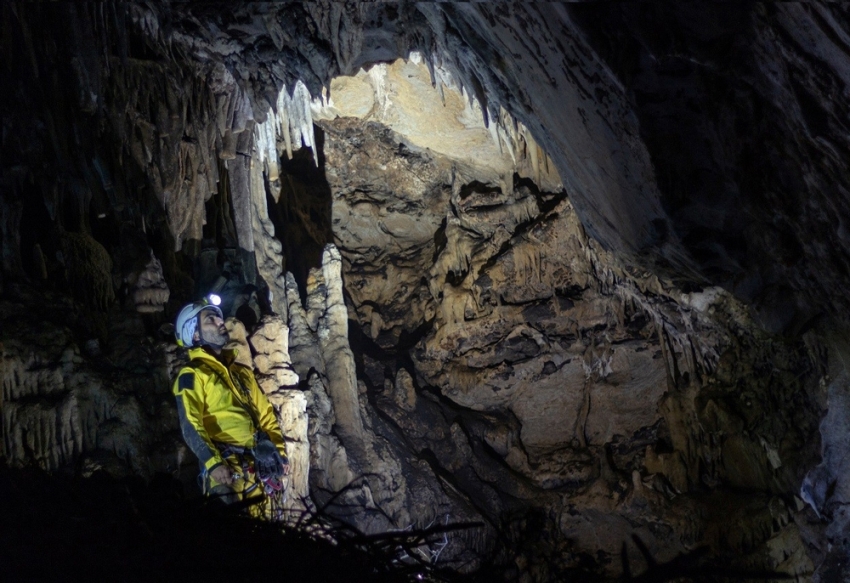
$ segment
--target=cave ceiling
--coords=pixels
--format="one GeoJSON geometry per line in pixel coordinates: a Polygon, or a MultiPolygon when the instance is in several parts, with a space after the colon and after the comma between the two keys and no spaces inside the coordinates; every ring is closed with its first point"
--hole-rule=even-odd
{"type": "Polygon", "coordinates": [[[642,549],[663,563],[708,548],[706,563],[832,581],[849,558],[850,360],[850,233],[850,11],[841,4],[586,3],[130,3],[3,4],[3,165],[0,207],[4,458],[12,464],[146,477],[168,470],[191,485],[194,462],[181,444],[168,382],[186,357],[169,339],[169,324],[182,304],[213,290],[222,295],[232,339],[268,394],[292,443],[294,509],[300,496],[338,503],[335,511],[368,533],[453,521],[483,521],[484,528],[456,535],[428,557],[475,567],[485,555],[503,562],[505,578],[546,581],[579,572],[616,578],[627,565],[651,570],[642,549]]]}

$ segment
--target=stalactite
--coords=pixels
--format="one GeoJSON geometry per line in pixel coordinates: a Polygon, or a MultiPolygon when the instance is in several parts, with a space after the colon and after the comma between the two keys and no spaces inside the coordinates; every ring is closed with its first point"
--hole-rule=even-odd
{"type": "Polygon", "coordinates": [[[252,223],[253,207],[251,201],[251,168],[254,161],[250,156],[252,149],[251,139],[253,133],[243,132],[240,136],[238,143],[241,151],[247,152],[247,155],[240,155],[230,162],[229,169],[231,199],[234,215],[234,220],[239,246],[243,249],[250,252],[254,252],[254,237],[252,223]]]}
{"type": "Polygon", "coordinates": [[[258,161],[254,159],[250,168],[251,178],[250,185],[252,230],[254,243],[255,257],[259,274],[268,286],[268,300],[274,312],[285,319],[288,317],[285,276],[283,270],[284,260],[282,243],[276,238],[274,225],[269,217],[265,183],[262,170],[258,161]]]}
{"type": "MultiPolygon", "coordinates": [[[[26,126],[26,107],[11,112],[10,154],[0,212],[3,241],[2,290],[20,295],[22,200],[41,195],[50,221],[62,221],[63,205],[84,219],[58,259],[46,240],[28,243],[36,263],[30,271],[52,293],[60,259],[70,281],[88,289],[54,311],[72,313],[84,303],[110,321],[115,345],[107,356],[96,341],[69,336],[63,324],[49,330],[61,342],[54,347],[42,337],[20,341],[10,322],[34,310],[4,302],[2,355],[4,452],[9,459],[67,468],[99,448],[143,466],[152,455],[141,442],[142,420],[157,433],[174,412],[163,406],[154,419],[136,395],[153,395],[164,378],[136,378],[146,369],[167,377],[181,356],[128,331],[160,322],[151,314],[194,290],[183,266],[191,257],[161,252],[166,228],[176,247],[204,238],[204,205],[216,192],[231,199],[238,246],[252,251],[278,321],[265,320],[252,338],[263,385],[299,433],[299,463],[307,469],[305,433],[309,431],[318,489],[340,490],[361,471],[380,473],[344,499],[362,512],[358,525],[411,524],[411,515],[436,513],[436,507],[491,519],[531,509],[559,518],[546,537],[611,564],[618,550],[596,548],[619,532],[652,531],[656,545],[730,544],[736,551],[762,544],[788,523],[788,509],[762,494],[788,490],[799,474],[807,424],[818,415],[811,370],[791,347],[762,334],[734,298],[686,272],[704,291],[685,293],[668,279],[628,263],[663,257],[677,269],[690,261],[658,206],[652,133],[659,128],[603,54],[583,38],[571,11],[552,6],[504,15],[485,5],[404,5],[393,35],[399,52],[423,46],[428,78],[444,105],[456,87],[496,148],[522,177],[515,192],[511,170],[486,179],[493,192],[460,191],[475,178],[466,168],[416,173],[436,160],[410,148],[389,160],[418,159],[402,173],[430,183],[427,204],[391,192],[375,212],[374,231],[384,228],[404,252],[366,249],[384,262],[372,273],[366,256],[356,264],[330,250],[310,281],[304,310],[293,276],[283,274],[282,249],[268,216],[266,182],[274,198],[281,153],[308,146],[319,164],[312,108],[332,106],[324,93],[333,74],[352,74],[375,44],[368,35],[383,6],[250,4],[238,9],[232,29],[164,4],[74,7],[71,34],[51,38],[74,59],[58,61],[49,44],[32,46],[38,8],[15,9],[4,48],[33,78],[57,71],[49,111],[26,126]],[[90,233],[85,216],[101,210],[94,204],[110,205],[110,220],[137,226],[163,261],[150,257],[120,311],[110,295],[127,274],[113,255],[115,233],[90,233]],[[735,522],[735,539],[698,531],[707,523],[699,512],[713,506],[753,510],[735,522]],[[380,354],[402,330],[411,345],[384,361],[351,351],[347,318],[368,329],[361,340],[380,354]],[[545,192],[540,183],[557,180],[557,167],[569,173],[570,195],[588,225],[585,233],[563,193],[545,192]],[[482,447],[481,434],[509,427],[506,445],[494,453],[482,447]],[[88,359],[113,370],[129,385],[114,393],[114,379],[86,367],[88,359]],[[576,427],[577,443],[557,437],[563,425],[576,427]],[[745,490],[753,505],[735,505],[732,489],[745,490]],[[31,135],[46,152],[30,150],[16,136],[31,135]],[[646,257],[617,256],[624,249],[648,249],[646,257]],[[636,509],[661,509],[650,525],[636,509]],[[288,334],[293,368],[280,358],[288,334]],[[583,543],[580,523],[597,527],[583,543]],[[558,43],[534,30],[551,31],[558,25],[558,43]],[[415,222],[388,219],[390,215],[417,215],[415,222]],[[74,99],[53,100],[63,86],[74,99]],[[348,286],[349,313],[342,295],[342,277],[348,286]],[[540,193],[521,185],[531,176],[540,193]],[[605,510],[586,509],[604,499],[605,510]],[[627,235],[631,228],[652,240],[627,235]]],[[[832,44],[843,34],[827,9],[806,13],[782,5],[768,17],[755,10],[751,26],[762,53],[790,58],[799,51],[783,38],[826,30],[832,44]],[[807,26],[765,25],[765,17],[803,22],[807,26]]],[[[826,121],[799,132],[824,134],[804,144],[826,153],[822,165],[832,164],[839,109],[816,82],[800,83],[818,106],[788,109],[788,119],[823,109],[826,121]]],[[[828,171],[806,167],[807,213],[841,215],[840,197],[825,202],[817,194],[828,171]]],[[[783,68],[788,76],[835,80],[819,41],[811,36],[806,57],[826,66],[783,68]]],[[[805,483],[807,501],[823,517],[830,469],[821,469],[805,483]]],[[[752,77],[770,59],[737,46],[752,77]]],[[[791,528],[764,546],[783,558],[791,528]]],[[[785,131],[782,159],[793,159],[800,139],[785,131]]],[[[379,66],[372,69],[383,109],[389,88],[379,66]]],[[[799,262],[793,244],[779,253],[791,275],[799,262]]],[[[770,78],[776,96],[803,92],[770,78]]],[[[711,81],[739,96],[714,68],[711,81]]],[[[734,136],[715,123],[719,145],[734,136]]],[[[705,62],[685,57],[680,64],[705,69],[705,62]]],[[[845,385],[833,382],[830,408],[845,385]]],[[[733,108],[744,126],[750,113],[733,108]]],[[[762,93],[757,77],[746,91],[762,93]]],[[[678,78],[686,86],[702,74],[678,78]]]]}
{"type": "Polygon", "coordinates": [[[259,157],[260,163],[266,165],[270,181],[278,180],[278,157],[277,140],[283,141],[287,159],[292,159],[292,152],[302,146],[314,149],[314,162],[318,166],[318,155],[315,151],[315,139],[311,109],[312,98],[309,91],[302,81],[297,81],[290,96],[285,86],[280,90],[274,111],[270,109],[265,122],[257,124],[255,132],[256,147],[259,157]]]}

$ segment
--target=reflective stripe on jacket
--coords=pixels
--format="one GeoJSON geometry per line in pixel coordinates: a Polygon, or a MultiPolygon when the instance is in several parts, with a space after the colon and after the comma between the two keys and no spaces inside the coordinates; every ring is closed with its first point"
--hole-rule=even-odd
{"type": "Polygon", "coordinates": [[[176,397],[181,430],[187,444],[199,459],[203,468],[208,472],[223,462],[222,454],[213,443],[218,442],[245,448],[253,448],[256,430],[263,430],[275,445],[282,456],[286,456],[284,441],[271,404],[257,384],[252,371],[247,367],[235,362],[236,351],[222,351],[221,360],[202,348],[189,349],[190,365],[181,369],[173,385],[173,391],[176,397]]]}

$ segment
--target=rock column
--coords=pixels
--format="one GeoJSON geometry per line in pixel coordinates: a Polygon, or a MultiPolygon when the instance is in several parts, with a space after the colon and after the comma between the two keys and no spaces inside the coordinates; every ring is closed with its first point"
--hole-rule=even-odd
{"type": "Polygon", "coordinates": [[[254,363],[258,383],[274,407],[283,433],[292,470],[289,481],[286,506],[291,509],[303,509],[308,493],[309,467],[309,444],[307,438],[307,398],[298,387],[299,376],[292,368],[288,348],[289,329],[280,316],[263,316],[259,325],[249,340],[255,354],[254,363]]]}

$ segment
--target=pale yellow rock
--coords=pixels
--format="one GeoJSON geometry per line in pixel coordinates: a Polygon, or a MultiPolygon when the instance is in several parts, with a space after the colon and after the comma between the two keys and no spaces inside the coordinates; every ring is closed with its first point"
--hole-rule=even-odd
{"type": "MultiPolygon", "coordinates": [[[[533,179],[543,188],[554,191],[562,187],[554,165],[541,163],[542,158],[547,159],[526,129],[513,138],[499,120],[491,120],[489,130],[484,123],[484,115],[478,101],[450,86],[433,87],[427,66],[417,54],[412,54],[410,59],[375,65],[367,72],[362,70],[352,77],[340,76],[331,81],[331,99],[325,103],[313,101],[313,120],[330,120],[340,117],[350,117],[379,122],[395,131],[412,146],[428,149],[457,162],[477,169],[478,177],[511,185],[513,172],[533,179]]],[[[506,119],[504,126],[510,127],[513,122],[506,119]]]]}
{"type": "Polygon", "coordinates": [[[297,386],[299,381],[298,375],[292,367],[288,348],[289,336],[289,329],[280,316],[266,315],[262,319],[249,340],[255,352],[254,363],[257,369],[257,379],[266,394],[272,394],[279,390],[297,386]]]}
{"type": "Polygon", "coordinates": [[[253,369],[254,365],[247,337],[247,333],[244,324],[236,318],[230,317],[225,320],[225,325],[230,337],[229,342],[224,348],[230,350],[237,350],[237,355],[236,362],[253,369]]]}
{"type": "Polygon", "coordinates": [[[250,167],[250,183],[251,229],[253,234],[254,254],[257,264],[258,273],[269,286],[269,301],[275,313],[286,319],[288,307],[287,303],[283,267],[282,243],[275,236],[275,228],[269,217],[265,185],[262,170],[259,164],[255,163],[250,167]]]}
{"type": "Polygon", "coordinates": [[[394,400],[398,406],[407,411],[415,411],[417,398],[414,383],[412,378],[406,369],[402,368],[397,373],[394,386],[394,400]]]}
{"type": "Polygon", "coordinates": [[[328,391],[333,401],[339,430],[348,447],[361,449],[364,445],[363,423],[360,413],[354,357],[348,342],[348,314],[343,297],[343,287],[341,273],[341,256],[335,246],[329,244],[325,249],[322,260],[322,278],[325,294],[325,309],[317,324],[319,347],[326,367],[328,380],[328,391]]]}
{"type": "Polygon", "coordinates": [[[289,352],[289,329],[281,316],[265,315],[261,320],[251,336],[250,342],[256,354],[257,367],[260,372],[268,373],[273,367],[291,363],[289,352]]]}
{"type": "Polygon", "coordinates": [[[151,253],[151,258],[143,271],[134,277],[132,284],[132,298],[137,311],[141,313],[162,312],[170,297],[170,292],[164,276],[160,261],[151,253]]]}
{"type": "Polygon", "coordinates": [[[308,435],[307,399],[303,391],[295,390],[284,390],[274,394],[274,404],[283,433],[291,469],[287,491],[287,498],[286,507],[290,509],[301,510],[305,508],[303,501],[307,499],[309,493],[310,447],[308,435]]]}

